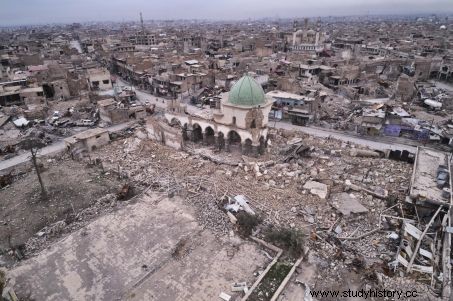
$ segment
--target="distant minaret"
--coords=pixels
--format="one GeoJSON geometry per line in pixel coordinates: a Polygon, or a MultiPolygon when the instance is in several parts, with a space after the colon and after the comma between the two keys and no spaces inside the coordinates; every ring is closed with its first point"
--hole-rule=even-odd
{"type": "Polygon", "coordinates": [[[142,32],[145,32],[144,24],[142,14],[142,12],[140,12],[140,20],[141,24],[142,32]]]}

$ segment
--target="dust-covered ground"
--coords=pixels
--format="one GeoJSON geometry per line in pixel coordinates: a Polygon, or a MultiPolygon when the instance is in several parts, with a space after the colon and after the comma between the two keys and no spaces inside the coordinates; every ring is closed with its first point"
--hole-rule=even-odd
{"type": "Polygon", "coordinates": [[[16,247],[24,245],[31,237],[35,236],[44,228],[58,221],[64,221],[68,226],[76,219],[76,215],[83,209],[91,205],[102,196],[118,191],[121,185],[116,176],[110,173],[103,172],[100,167],[81,162],[77,162],[67,159],[43,161],[42,176],[43,182],[48,194],[48,199],[41,199],[41,190],[35,170],[30,170],[24,174],[15,177],[12,184],[0,190],[0,250],[9,250],[11,246],[16,247]]]}

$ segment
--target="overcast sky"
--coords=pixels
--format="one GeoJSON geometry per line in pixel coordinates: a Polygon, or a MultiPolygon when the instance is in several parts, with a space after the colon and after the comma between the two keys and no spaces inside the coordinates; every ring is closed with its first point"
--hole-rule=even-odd
{"type": "Polygon", "coordinates": [[[126,21],[139,19],[139,11],[143,12],[144,19],[237,19],[271,17],[307,17],[376,14],[448,13],[453,13],[453,0],[0,0],[0,25],[59,23],[94,21],[126,21]]]}

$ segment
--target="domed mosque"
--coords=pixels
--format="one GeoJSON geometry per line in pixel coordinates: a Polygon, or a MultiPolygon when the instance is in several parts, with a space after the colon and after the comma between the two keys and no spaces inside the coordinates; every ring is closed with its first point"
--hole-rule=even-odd
{"type": "Polygon", "coordinates": [[[289,49],[292,51],[321,52],[325,47],[325,42],[327,38],[326,33],[320,31],[320,22],[318,19],[316,31],[312,29],[309,29],[308,19],[306,17],[304,20],[304,28],[300,29],[296,20],[293,23],[293,33],[285,33],[287,43],[290,43],[289,49]]]}
{"type": "Polygon", "coordinates": [[[166,113],[166,119],[174,123],[177,121],[182,126],[184,140],[190,140],[194,142],[201,142],[206,145],[212,145],[221,150],[236,152],[240,152],[246,155],[255,155],[263,154],[267,145],[268,123],[268,117],[272,104],[272,99],[265,94],[260,84],[253,78],[246,74],[233,85],[229,93],[224,93],[216,102],[212,114],[209,118],[202,118],[199,116],[190,116],[178,114],[173,110],[166,113]]]}

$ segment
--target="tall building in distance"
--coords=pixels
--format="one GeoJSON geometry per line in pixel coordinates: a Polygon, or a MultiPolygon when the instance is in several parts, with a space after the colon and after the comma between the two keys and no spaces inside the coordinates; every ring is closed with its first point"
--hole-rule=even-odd
{"type": "Polygon", "coordinates": [[[129,36],[129,42],[135,45],[143,45],[148,46],[157,44],[156,41],[156,35],[147,31],[145,28],[143,18],[142,12],[140,12],[140,24],[141,22],[140,30],[136,32],[131,36],[129,36]]]}
{"type": "Polygon", "coordinates": [[[309,27],[308,19],[306,17],[304,20],[304,25],[301,29],[299,26],[297,20],[294,20],[293,25],[293,32],[285,34],[287,43],[290,51],[299,52],[320,52],[324,50],[326,46],[325,42],[327,39],[327,34],[320,31],[320,27],[319,20],[315,29],[309,27]]]}

